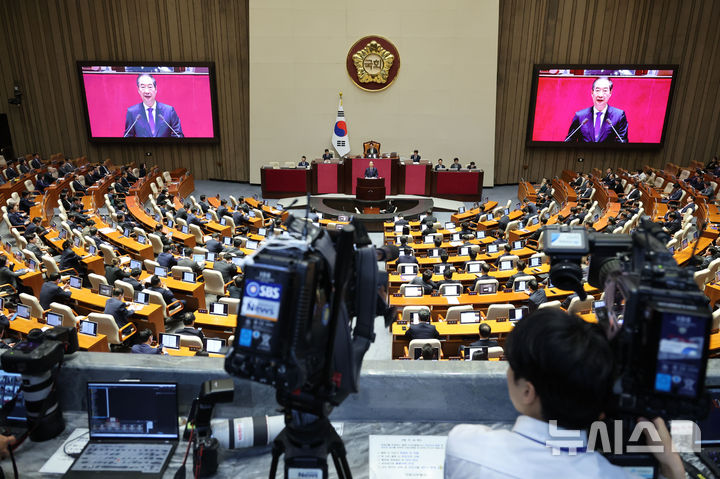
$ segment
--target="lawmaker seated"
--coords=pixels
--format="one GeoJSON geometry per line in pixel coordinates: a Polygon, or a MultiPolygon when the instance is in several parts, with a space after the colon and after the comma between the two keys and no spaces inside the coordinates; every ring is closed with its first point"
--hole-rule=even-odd
{"type": "Polygon", "coordinates": [[[450,166],[450,169],[453,170],[458,170],[462,169],[462,166],[459,161],[459,158],[455,157],[457,158],[454,158],[453,162],[450,166]]]}
{"type": "MultiPolygon", "coordinates": [[[[482,321],[479,325],[478,331],[479,339],[467,346],[460,346],[458,353],[458,355],[464,355],[465,358],[473,360],[477,358],[475,354],[479,352],[482,359],[488,359],[488,348],[498,348],[500,347],[497,341],[493,339],[490,339],[492,334],[492,330],[489,324],[482,321]],[[480,351],[476,351],[477,347],[484,349],[480,351]],[[469,354],[472,355],[468,357],[469,354]]],[[[502,353],[502,347],[498,352],[502,353]]]]}
{"type": "Polygon", "coordinates": [[[435,167],[434,166],[435,171],[444,170],[447,168],[443,165],[443,160],[440,158],[437,163],[435,167]]]}
{"type": "Polygon", "coordinates": [[[440,335],[435,326],[430,323],[430,314],[429,310],[422,310],[418,311],[418,322],[415,324],[411,324],[407,331],[405,333],[404,337],[410,341],[417,339],[440,339],[440,335]]]}

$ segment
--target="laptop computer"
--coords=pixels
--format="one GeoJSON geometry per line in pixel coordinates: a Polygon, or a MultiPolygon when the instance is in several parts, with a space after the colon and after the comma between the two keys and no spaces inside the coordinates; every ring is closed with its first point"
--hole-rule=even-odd
{"type": "Polygon", "coordinates": [[[706,419],[698,424],[701,433],[699,438],[695,438],[702,450],[697,455],[716,477],[720,477],[720,386],[713,387],[708,387],[707,392],[711,395],[712,404],[710,412],[706,419]]]}
{"type": "Polygon", "coordinates": [[[177,334],[161,333],[159,335],[159,341],[162,346],[169,349],[178,350],[180,349],[180,335],[177,334]]]}
{"type": "Polygon", "coordinates": [[[89,441],[64,477],[71,478],[110,477],[161,478],[179,441],[177,384],[152,383],[90,382],[87,387],[89,441]]]}

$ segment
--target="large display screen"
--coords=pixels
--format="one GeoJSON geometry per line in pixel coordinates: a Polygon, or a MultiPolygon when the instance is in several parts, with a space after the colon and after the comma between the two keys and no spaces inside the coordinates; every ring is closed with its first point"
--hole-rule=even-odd
{"type": "Polygon", "coordinates": [[[560,146],[601,148],[614,147],[657,147],[663,144],[676,73],[677,66],[653,65],[536,65],[534,69],[527,139],[529,146],[560,146]]]}
{"type": "Polygon", "coordinates": [[[137,142],[217,141],[218,137],[217,130],[217,111],[215,98],[214,63],[155,63],[112,62],[97,61],[93,62],[77,62],[83,94],[89,136],[92,141],[137,142]]]}

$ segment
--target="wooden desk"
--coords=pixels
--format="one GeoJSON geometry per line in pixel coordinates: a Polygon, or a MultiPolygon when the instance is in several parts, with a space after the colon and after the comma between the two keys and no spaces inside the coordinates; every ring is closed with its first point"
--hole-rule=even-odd
{"type": "MultiPolygon", "coordinates": [[[[78,341],[80,350],[100,352],[110,352],[106,335],[98,334],[96,337],[78,333],[78,341]]],[[[25,336],[33,329],[41,329],[47,327],[47,324],[40,322],[33,318],[27,320],[23,318],[17,318],[10,323],[10,329],[20,333],[25,336]]]]}
{"type": "MultiPolygon", "coordinates": [[[[159,223],[159,222],[145,212],[140,205],[142,202],[135,196],[128,196],[126,199],[126,204],[131,215],[144,226],[146,230],[153,232],[159,223]]],[[[192,248],[196,246],[196,241],[194,235],[183,233],[177,229],[172,229],[163,225],[162,231],[165,234],[172,232],[172,240],[186,247],[192,248]]]]}
{"type": "MultiPolygon", "coordinates": [[[[82,262],[87,266],[89,273],[94,273],[105,277],[104,260],[102,257],[95,255],[90,255],[84,248],[74,247],[73,245],[72,249],[76,254],[82,258],[82,262]]],[[[55,230],[50,230],[45,236],[44,238],[56,251],[61,252],[63,251],[62,245],[64,241],[63,239],[59,238],[59,233],[55,230]]]]}
{"type": "Polygon", "coordinates": [[[120,249],[127,252],[131,256],[136,259],[142,260],[147,259],[154,260],[155,258],[152,246],[148,243],[143,245],[131,238],[123,236],[119,231],[115,230],[110,231],[111,227],[103,222],[98,216],[92,216],[100,235],[104,237],[109,242],[116,246],[120,249]]]}
{"type": "MultiPolygon", "coordinates": [[[[193,350],[185,346],[181,346],[179,350],[169,349],[171,348],[165,348],[165,350],[169,356],[176,356],[187,357],[196,356],[199,351],[193,350]]],[[[224,354],[210,353],[209,352],[208,357],[217,358],[224,358],[224,354]]]]}
{"type": "Polygon", "coordinates": [[[237,323],[237,315],[233,314],[226,316],[221,316],[205,313],[195,312],[195,328],[202,328],[203,334],[207,337],[215,337],[227,339],[234,334],[237,323]]]}
{"type": "MultiPolygon", "coordinates": [[[[137,311],[133,311],[133,315],[130,319],[136,326],[139,332],[143,329],[148,328],[155,334],[165,332],[164,321],[164,315],[161,306],[154,304],[149,304],[137,311]]],[[[102,313],[109,298],[93,293],[88,289],[84,288],[78,289],[68,288],[71,293],[71,297],[76,303],[78,307],[83,313],[96,312],[102,313]]]]}
{"type": "Polygon", "coordinates": [[[17,271],[23,269],[28,269],[28,272],[19,277],[20,282],[25,286],[31,289],[36,297],[39,297],[42,286],[44,281],[42,273],[40,269],[42,265],[38,265],[36,271],[30,271],[26,263],[16,258],[11,251],[6,251],[4,243],[0,246],[0,253],[7,257],[8,263],[13,263],[12,271],[17,271]]]}

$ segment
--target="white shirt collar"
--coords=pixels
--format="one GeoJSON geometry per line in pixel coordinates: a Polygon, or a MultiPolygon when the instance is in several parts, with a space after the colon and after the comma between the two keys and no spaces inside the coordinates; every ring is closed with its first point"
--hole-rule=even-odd
{"type": "Polygon", "coordinates": [[[582,447],[587,447],[587,432],[582,430],[570,430],[557,426],[553,427],[550,423],[543,421],[524,415],[520,415],[511,430],[531,440],[545,444],[550,447],[554,444],[567,447],[567,442],[572,441],[574,446],[579,446],[582,441],[582,447]]]}
{"type": "Polygon", "coordinates": [[[155,111],[155,108],[157,103],[156,101],[150,106],[148,106],[143,103],[144,110],[147,112],[148,108],[153,108],[153,111],[155,111]]]}
{"type": "Polygon", "coordinates": [[[598,112],[600,112],[602,113],[601,117],[601,121],[604,121],[604,119],[608,110],[608,106],[603,110],[602,111],[602,112],[599,110],[594,106],[593,107],[593,125],[594,123],[598,112]]]}

